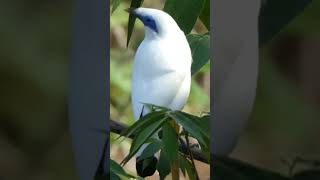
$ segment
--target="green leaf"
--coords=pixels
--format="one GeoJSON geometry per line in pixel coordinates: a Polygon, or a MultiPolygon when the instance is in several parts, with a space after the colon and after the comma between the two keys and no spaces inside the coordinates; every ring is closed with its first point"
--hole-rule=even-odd
{"type": "Polygon", "coordinates": [[[160,150],[162,145],[160,141],[156,142],[154,142],[149,144],[144,150],[139,158],[141,159],[141,160],[146,158],[151,157],[160,150]]]}
{"type": "Polygon", "coordinates": [[[121,179],[118,175],[113,172],[111,172],[110,175],[110,180],[121,180],[121,179]]]}
{"type": "Polygon", "coordinates": [[[190,180],[194,180],[198,179],[196,177],[196,173],[194,168],[193,167],[191,162],[184,157],[182,156],[180,156],[180,161],[182,162],[186,169],[188,176],[190,180]]]}
{"type": "Polygon", "coordinates": [[[112,13],[117,9],[120,4],[122,0],[112,0],[111,5],[112,3],[112,8],[111,13],[112,13]]]}
{"type": "Polygon", "coordinates": [[[210,117],[209,115],[205,115],[201,117],[199,117],[182,112],[181,113],[189,119],[191,119],[193,123],[197,124],[197,128],[199,128],[198,130],[202,133],[204,142],[198,140],[201,147],[201,151],[204,156],[206,159],[210,160],[210,117]]]}
{"type": "Polygon", "coordinates": [[[186,176],[186,172],[185,161],[181,158],[185,158],[183,155],[179,154],[179,161],[180,169],[184,177],[186,176]]]}
{"type": "Polygon", "coordinates": [[[157,169],[159,173],[160,179],[160,180],[164,180],[165,177],[169,174],[171,169],[170,168],[170,164],[168,159],[163,151],[161,151],[160,154],[159,161],[157,165],[157,169]]]}
{"type": "MultiPolygon", "coordinates": [[[[136,18],[136,16],[132,14],[129,14],[128,27],[127,41],[127,45],[128,47],[129,43],[133,30],[136,18]]],[[[137,8],[141,6],[143,2],[143,0],[132,0],[131,3],[130,8],[137,8]]]]}
{"type": "Polygon", "coordinates": [[[203,9],[201,13],[200,18],[202,22],[206,27],[209,31],[210,29],[210,0],[205,0],[205,3],[203,9]]]}
{"type": "Polygon", "coordinates": [[[110,167],[111,173],[115,173],[115,174],[124,176],[130,178],[135,178],[134,176],[127,174],[124,170],[118,163],[111,159],[110,160],[110,167]]]}
{"type": "Polygon", "coordinates": [[[208,140],[209,142],[208,138],[205,137],[203,132],[201,132],[202,130],[200,126],[196,122],[195,124],[194,119],[189,118],[182,113],[182,112],[177,111],[167,114],[172,118],[178,123],[182,125],[184,129],[188,132],[195,138],[204,146],[208,148],[209,145],[208,140]]]}
{"type": "Polygon", "coordinates": [[[122,131],[121,136],[126,136],[128,137],[133,134],[137,134],[137,132],[139,132],[146,127],[153,123],[159,119],[162,119],[164,117],[165,113],[164,111],[156,111],[158,112],[149,113],[141,118],[141,119],[137,121],[127,129],[123,132],[122,131]]]}
{"type": "Polygon", "coordinates": [[[207,34],[201,35],[193,34],[189,34],[188,36],[187,34],[187,39],[191,48],[193,61],[191,69],[192,75],[193,75],[199,71],[210,59],[210,36],[207,34]]]}
{"type": "Polygon", "coordinates": [[[197,126],[201,132],[206,138],[210,139],[210,116],[206,115],[205,115],[201,117],[196,116],[183,112],[179,112],[188,118],[192,120],[192,122],[197,124],[199,126],[197,126]]]}
{"type": "Polygon", "coordinates": [[[164,11],[171,15],[175,20],[181,29],[185,34],[189,34],[194,26],[197,20],[197,19],[201,12],[203,8],[205,1],[206,0],[167,0],[164,7],[164,11]]]}
{"type": "Polygon", "coordinates": [[[135,138],[133,140],[131,145],[129,154],[125,158],[122,162],[122,164],[126,164],[137,152],[142,145],[158,130],[165,121],[168,118],[166,117],[165,117],[161,119],[156,118],[152,119],[153,123],[142,129],[141,130],[141,131],[137,133],[135,138]],[[156,119],[156,121],[153,120],[156,119]]]}
{"type": "Polygon", "coordinates": [[[173,127],[168,120],[166,123],[164,123],[162,127],[163,135],[162,141],[163,145],[162,151],[164,151],[164,152],[168,158],[168,159],[171,165],[176,158],[177,158],[178,150],[178,137],[173,127]]]}

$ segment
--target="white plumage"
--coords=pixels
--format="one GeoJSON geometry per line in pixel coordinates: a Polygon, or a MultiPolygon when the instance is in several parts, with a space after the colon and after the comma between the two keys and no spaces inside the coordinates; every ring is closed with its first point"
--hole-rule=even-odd
{"type": "MultiPolygon", "coordinates": [[[[192,57],[190,48],[185,36],[171,16],[164,12],[159,10],[144,8],[133,9],[128,10],[129,12],[134,14],[143,22],[145,29],[145,37],[136,52],[134,62],[132,76],[132,103],[135,120],[139,120],[141,116],[145,115],[151,111],[144,105],[145,103],[152,104],[169,108],[173,110],[181,110],[186,103],[189,95],[191,83],[191,69],[192,57]]],[[[139,176],[143,177],[150,176],[156,171],[156,158],[153,157],[148,160],[154,162],[148,164],[148,167],[144,167],[143,160],[139,160],[139,157],[147,145],[143,145],[137,153],[136,169],[139,176]]],[[[154,137],[157,138],[156,134],[154,137]]]]}
{"type": "Polygon", "coordinates": [[[134,10],[138,17],[140,16],[145,25],[145,36],[136,53],[134,63],[132,77],[132,105],[135,119],[138,120],[141,114],[146,115],[149,111],[145,106],[143,109],[143,103],[148,103],[166,107],[175,110],[181,110],[185,105],[189,95],[191,83],[191,69],[192,57],[190,48],[185,36],[171,16],[164,12],[159,10],[144,8],[139,8],[134,10]],[[148,21],[144,18],[150,18],[154,20],[158,32],[146,25],[144,21],[148,21]]]}

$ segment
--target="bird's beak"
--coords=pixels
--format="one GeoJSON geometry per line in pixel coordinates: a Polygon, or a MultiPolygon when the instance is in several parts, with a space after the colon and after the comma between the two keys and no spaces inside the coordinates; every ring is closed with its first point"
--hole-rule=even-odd
{"type": "Polygon", "coordinates": [[[135,11],[136,8],[128,8],[124,10],[130,14],[134,14],[135,15],[136,14],[135,11]]]}

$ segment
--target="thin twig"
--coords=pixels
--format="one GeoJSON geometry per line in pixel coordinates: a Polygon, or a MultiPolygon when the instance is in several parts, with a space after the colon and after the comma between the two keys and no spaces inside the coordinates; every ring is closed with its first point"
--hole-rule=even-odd
{"type": "Polygon", "coordinates": [[[200,180],[199,177],[197,170],[195,166],[194,159],[190,149],[190,146],[189,139],[187,131],[185,134],[187,146],[187,150],[191,160],[192,164],[193,167],[195,171],[196,177],[197,180],[200,180]]]}

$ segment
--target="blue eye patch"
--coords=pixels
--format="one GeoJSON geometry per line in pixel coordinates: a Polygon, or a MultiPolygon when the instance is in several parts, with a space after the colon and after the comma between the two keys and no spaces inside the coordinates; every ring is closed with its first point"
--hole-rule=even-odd
{"type": "Polygon", "coordinates": [[[148,16],[143,16],[139,18],[141,19],[141,20],[144,24],[144,25],[148,27],[157,33],[158,33],[158,29],[155,21],[153,18],[154,17],[148,16]]]}

